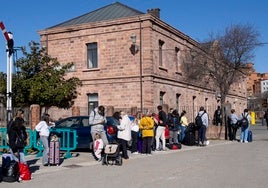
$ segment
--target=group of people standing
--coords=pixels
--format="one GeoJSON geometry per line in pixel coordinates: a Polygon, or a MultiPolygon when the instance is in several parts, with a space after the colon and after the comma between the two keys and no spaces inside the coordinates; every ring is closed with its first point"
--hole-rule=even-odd
{"type": "MultiPolygon", "coordinates": [[[[249,113],[248,109],[244,109],[243,113],[241,115],[237,115],[235,109],[231,109],[231,113],[227,116],[227,120],[228,134],[229,140],[233,141],[237,141],[236,135],[239,128],[241,128],[241,132],[239,141],[243,143],[247,143],[248,142],[248,138],[250,127],[251,117],[249,113]],[[244,119],[246,120],[246,124],[244,127],[242,124],[242,120],[244,119]]],[[[222,114],[222,110],[219,105],[218,107],[215,111],[213,120],[213,124],[217,126],[222,126],[222,121],[223,119],[222,114]]]]}
{"type": "MultiPolygon", "coordinates": [[[[114,112],[113,116],[117,123],[117,141],[120,145],[122,156],[125,160],[129,158],[127,151],[129,140],[132,143],[131,148],[131,153],[135,154],[139,153],[144,154],[151,154],[152,150],[161,151],[166,151],[166,137],[167,131],[169,136],[169,144],[177,144],[183,141],[185,135],[184,132],[188,123],[186,116],[186,111],[183,111],[180,115],[177,110],[171,110],[170,113],[166,113],[161,105],[157,106],[158,113],[149,113],[143,114],[138,112],[132,121],[129,116],[126,112],[122,111],[114,112]],[[138,152],[139,148],[138,141],[142,140],[141,151],[138,152]]],[[[108,143],[105,131],[104,126],[103,126],[106,120],[104,113],[105,110],[103,106],[99,106],[90,113],[89,119],[89,123],[91,126],[91,134],[94,139],[94,153],[97,160],[101,161],[102,152],[104,148],[108,143]]]]}
{"type": "Polygon", "coordinates": [[[248,141],[248,137],[251,123],[251,117],[249,113],[248,109],[244,109],[243,113],[240,116],[236,115],[234,108],[233,110],[232,108],[231,113],[228,117],[228,121],[227,122],[228,126],[229,140],[234,141],[236,141],[237,140],[236,135],[238,129],[241,128],[241,132],[239,141],[243,143],[247,143],[248,141]],[[246,125],[242,125],[242,122],[244,118],[246,121],[246,125]]]}

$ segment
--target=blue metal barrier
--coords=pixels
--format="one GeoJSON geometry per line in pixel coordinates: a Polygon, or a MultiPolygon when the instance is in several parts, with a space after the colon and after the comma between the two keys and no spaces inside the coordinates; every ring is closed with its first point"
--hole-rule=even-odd
{"type": "MultiPolygon", "coordinates": [[[[72,158],[71,151],[76,149],[77,145],[77,131],[75,130],[66,129],[62,128],[58,129],[57,128],[53,128],[52,130],[51,128],[51,135],[55,135],[59,138],[60,144],[60,150],[62,151],[66,151],[64,158],[72,158]]],[[[35,132],[33,133],[35,142],[34,141],[33,147],[39,150],[38,154],[37,152],[37,157],[38,157],[42,156],[43,146],[38,136],[38,132],[37,131],[33,131],[35,132]]]]}
{"type": "MultiPolygon", "coordinates": [[[[8,139],[7,132],[7,128],[2,128],[4,127],[0,128],[0,149],[3,150],[9,150],[8,139]]],[[[24,149],[25,156],[26,155],[28,155],[27,150],[32,147],[32,130],[28,128],[26,128],[26,131],[28,135],[28,139],[27,144],[24,149]]],[[[0,154],[2,154],[1,151],[0,154]]]]}
{"type": "MultiPolygon", "coordinates": [[[[60,143],[60,150],[62,151],[66,151],[64,158],[72,158],[71,151],[76,149],[77,145],[77,131],[75,130],[63,129],[62,127],[61,129],[53,128],[52,130],[51,128],[51,133],[57,135],[59,139],[60,143]]],[[[43,150],[43,146],[41,143],[38,134],[39,134],[35,129],[34,131],[28,128],[27,127],[26,131],[28,135],[28,143],[24,150],[26,155],[28,154],[26,149],[29,149],[33,147],[39,151],[36,156],[41,158],[43,150]]],[[[6,128],[0,128],[0,150],[5,150],[3,149],[9,150],[7,135],[7,131],[6,128]]],[[[0,155],[2,154],[0,151],[0,155]]]]}
{"type": "Polygon", "coordinates": [[[10,149],[9,148],[8,143],[8,138],[6,132],[7,132],[7,128],[0,128],[0,150],[1,148],[0,154],[2,154],[1,151],[5,149],[6,150],[10,149]]]}

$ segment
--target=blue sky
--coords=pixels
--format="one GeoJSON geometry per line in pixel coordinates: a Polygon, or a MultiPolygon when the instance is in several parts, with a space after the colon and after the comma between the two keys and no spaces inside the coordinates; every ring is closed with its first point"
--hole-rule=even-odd
{"type": "MultiPolygon", "coordinates": [[[[182,0],[117,0],[121,3],[145,13],[148,9],[155,8],[160,8],[160,18],[167,23],[196,40],[201,42],[209,38],[209,33],[214,33],[223,32],[225,28],[233,24],[248,24],[253,25],[256,30],[260,32],[260,42],[268,43],[268,1],[264,0],[182,0]]],[[[28,47],[28,43],[33,40],[39,43],[39,38],[38,31],[92,11],[115,2],[114,0],[47,0],[43,1],[33,0],[16,0],[10,1],[6,0],[0,2],[0,20],[4,23],[7,30],[12,32],[14,37],[15,46],[24,46],[28,47]]],[[[255,51],[255,57],[253,60],[255,70],[260,73],[268,73],[268,44],[258,47],[255,51]]],[[[3,34],[0,38],[0,72],[6,72],[7,59],[5,50],[6,44],[3,34]]],[[[21,55],[18,51],[18,58],[21,55]]]]}

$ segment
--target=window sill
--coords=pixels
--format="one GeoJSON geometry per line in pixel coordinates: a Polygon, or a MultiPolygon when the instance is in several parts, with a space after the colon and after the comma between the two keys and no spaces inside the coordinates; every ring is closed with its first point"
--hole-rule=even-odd
{"type": "Polygon", "coordinates": [[[175,74],[181,76],[182,76],[182,73],[181,72],[177,72],[176,70],[175,74]]]}
{"type": "Polygon", "coordinates": [[[161,66],[159,66],[159,69],[164,71],[168,72],[168,69],[161,66]]]}
{"type": "Polygon", "coordinates": [[[87,72],[100,71],[100,68],[93,68],[89,69],[83,69],[82,72],[87,72]]]}

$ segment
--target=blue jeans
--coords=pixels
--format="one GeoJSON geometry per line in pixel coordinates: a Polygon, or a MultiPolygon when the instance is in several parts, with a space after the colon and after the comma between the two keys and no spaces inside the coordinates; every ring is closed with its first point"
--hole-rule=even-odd
{"type": "Polygon", "coordinates": [[[169,136],[170,134],[169,140],[169,144],[171,144],[176,143],[177,145],[178,141],[178,131],[169,130],[169,136]]]}
{"type": "Polygon", "coordinates": [[[183,140],[185,136],[185,134],[186,126],[179,125],[181,126],[179,126],[180,130],[180,138],[179,142],[181,143],[183,140]]]}
{"type": "Polygon", "coordinates": [[[23,163],[26,163],[25,154],[24,153],[24,149],[18,149],[18,155],[20,156],[16,156],[12,150],[11,148],[10,151],[13,156],[15,161],[23,163]]]}
{"type": "Polygon", "coordinates": [[[198,143],[199,145],[201,140],[201,144],[204,144],[204,141],[206,141],[206,127],[207,126],[203,125],[199,128],[198,133],[198,143]]]}
{"type": "Polygon", "coordinates": [[[248,140],[248,136],[249,126],[246,128],[241,127],[241,131],[240,140],[242,142],[244,142],[248,140]]]}
{"type": "Polygon", "coordinates": [[[43,165],[48,164],[49,156],[48,157],[49,153],[49,149],[48,136],[40,136],[40,139],[42,143],[44,150],[43,149],[42,163],[43,165]]]}

